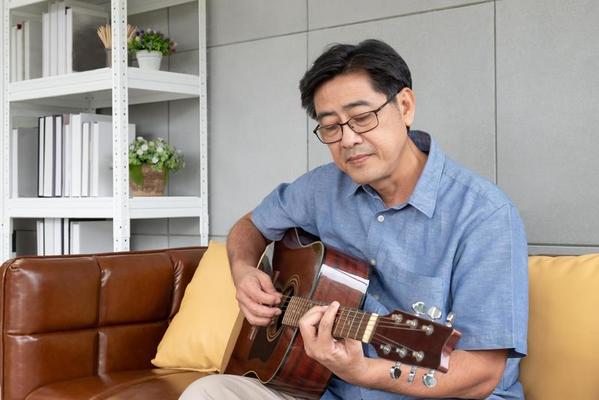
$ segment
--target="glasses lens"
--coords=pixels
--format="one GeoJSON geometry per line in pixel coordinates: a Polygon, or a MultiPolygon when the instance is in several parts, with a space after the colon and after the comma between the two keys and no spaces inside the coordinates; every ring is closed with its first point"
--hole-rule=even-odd
{"type": "Polygon", "coordinates": [[[335,124],[335,125],[322,126],[317,129],[316,132],[319,137],[324,143],[328,143],[333,142],[339,140],[341,133],[341,127],[335,124]]]}
{"type": "Polygon", "coordinates": [[[354,132],[359,133],[367,131],[373,129],[378,124],[377,118],[375,112],[367,112],[355,116],[348,121],[348,125],[354,132]]]}

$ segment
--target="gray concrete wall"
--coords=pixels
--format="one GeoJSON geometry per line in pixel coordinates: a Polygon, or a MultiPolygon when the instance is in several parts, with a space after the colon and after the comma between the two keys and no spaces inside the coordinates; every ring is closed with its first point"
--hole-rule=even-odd
{"type": "MultiPolygon", "coordinates": [[[[599,136],[594,133],[599,117],[599,2],[588,0],[503,0],[491,1],[441,0],[214,0],[208,1],[209,143],[211,237],[223,240],[234,221],[252,208],[279,182],[289,181],[312,168],[329,160],[328,151],[309,133],[314,124],[300,108],[298,82],[309,64],[332,42],[356,42],[370,37],[389,41],[407,61],[412,71],[417,104],[415,128],[430,131],[451,157],[496,182],[515,201],[525,221],[531,253],[574,254],[599,250],[599,156],[599,136]]],[[[161,127],[175,143],[184,144],[191,167],[181,175],[172,177],[171,194],[197,193],[192,143],[187,136],[197,122],[197,102],[182,101],[162,104],[132,107],[131,117],[142,133],[161,127]],[[162,122],[152,123],[152,115],[162,122]]],[[[169,32],[184,48],[168,61],[170,69],[185,71],[197,65],[197,42],[185,40],[190,30],[197,29],[193,3],[137,17],[169,32]]],[[[197,243],[197,220],[169,220],[134,222],[132,244],[138,248],[197,243]]]]}

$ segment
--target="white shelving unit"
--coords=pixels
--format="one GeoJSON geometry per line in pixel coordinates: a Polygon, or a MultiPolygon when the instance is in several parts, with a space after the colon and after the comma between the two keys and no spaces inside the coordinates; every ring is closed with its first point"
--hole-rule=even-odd
{"type": "Polygon", "coordinates": [[[104,6],[110,12],[113,31],[112,67],[9,83],[9,45],[10,13],[39,15],[47,9],[47,0],[2,0],[1,14],[2,28],[0,73],[1,77],[0,101],[2,106],[0,146],[2,152],[0,182],[0,209],[1,213],[0,246],[0,262],[9,258],[14,218],[111,218],[113,222],[114,251],[129,251],[130,219],[190,217],[200,218],[200,244],[208,245],[207,134],[206,45],[205,0],[87,0],[88,3],[104,6]],[[113,134],[113,197],[93,198],[10,198],[10,153],[11,111],[17,109],[33,114],[39,109],[55,113],[58,108],[64,112],[88,111],[112,106],[113,134]],[[128,163],[128,105],[175,100],[198,97],[200,124],[197,131],[201,148],[192,150],[200,153],[200,193],[196,196],[130,197],[128,163]],[[127,66],[126,28],[128,15],[165,8],[194,1],[198,1],[199,35],[199,69],[197,75],[143,70],[127,66]]]}

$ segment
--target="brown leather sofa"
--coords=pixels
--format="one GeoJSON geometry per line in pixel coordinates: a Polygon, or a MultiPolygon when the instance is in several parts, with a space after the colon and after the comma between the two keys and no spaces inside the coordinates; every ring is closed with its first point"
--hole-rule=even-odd
{"type": "Polygon", "coordinates": [[[0,345],[1,400],[89,399],[145,399],[176,400],[188,384],[204,374],[190,371],[155,369],[150,362],[170,320],[178,310],[185,289],[206,249],[202,246],[176,249],[93,255],[22,257],[5,262],[0,270],[2,280],[0,314],[2,337],[0,345]]]}

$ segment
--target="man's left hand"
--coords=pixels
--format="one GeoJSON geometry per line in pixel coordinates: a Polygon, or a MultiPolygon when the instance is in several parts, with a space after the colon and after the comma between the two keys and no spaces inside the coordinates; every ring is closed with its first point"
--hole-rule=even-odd
{"type": "Polygon", "coordinates": [[[332,331],[339,306],[339,302],[334,302],[327,306],[316,306],[312,308],[300,319],[299,324],[306,354],[317,361],[339,377],[349,383],[358,384],[361,377],[368,366],[368,359],[364,356],[361,342],[353,339],[335,339],[332,335],[332,331]]]}

